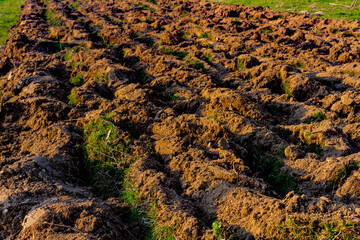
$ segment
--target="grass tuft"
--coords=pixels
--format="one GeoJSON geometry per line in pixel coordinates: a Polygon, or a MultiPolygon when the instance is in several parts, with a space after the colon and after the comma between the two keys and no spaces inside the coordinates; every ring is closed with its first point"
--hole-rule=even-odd
{"type": "Polygon", "coordinates": [[[313,122],[320,122],[327,119],[326,115],[323,112],[319,111],[317,112],[312,116],[303,121],[303,123],[309,124],[313,122]]]}
{"type": "Polygon", "coordinates": [[[59,41],[45,41],[41,40],[43,41],[39,41],[39,44],[44,47],[49,54],[51,54],[59,52],[65,49],[64,46],[64,44],[59,41]]]}
{"type": "Polygon", "coordinates": [[[217,221],[213,222],[212,225],[213,235],[214,239],[219,240],[220,240],[224,238],[224,230],[221,224],[217,221]]]}
{"type": "Polygon", "coordinates": [[[200,39],[203,38],[212,39],[212,35],[211,37],[210,32],[206,32],[202,33],[199,37],[200,39]]]}
{"type": "Polygon", "coordinates": [[[107,84],[108,80],[107,75],[107,73],[98,73],[94,76],[94,80],[99,83],[102,83],[107,84]]]}
{"type": "Polygon", "coordinates": [[[281,197],[284,197],[288,192],[293,191],[299,193],[302,191],[297,187],[297,183],[294,177],[282,171],[282,167],[284,166],[284,162],[280,159],[276,157],[272,156],[261,156],[259,159],[259,163],[263,171],[262,171],[261,175],[265,180],[268,183],[272,186],[281,197]]]}
{"type": "Polygon", "coordinates": [[[70,79],[70,83],[74,85],[75,86],[80,86],[84,84],[84,77],[83,73],[77,73],[75,76],[70,79]]]}
{"type": "Polygon", "coordinates": [[[198,61],[196,61],[196,62],[192,64],[192,67],[197,70],[201,70],[204,71],[205,69],[205,67],[203,63],[198,61]]]}
{"type": "Polygon", "coordinates": [[[189,53],[185,52],[174,50],[170,48],[163,48],[162,50],[163,54],[176,56],[177,57],[181,60],[184,60],[188,54],[189,53]]]}
{"type": "Polygon", "coordinates": [[[266,29],[261,29],[261,32],[265,34],[268,34],[273,33],[273,30],[269,28],[264,28],[266,29]]]}
{"type": "Polygon", "coordinates": [[[288,81],[284,80],[282,80],[281,85],[281,87],[284,93],[289,97],[293,97],[290,86],[290,83],[288,81]]]}
{"type": "Polygon", "coordinates": [[[47,22],[49,26],[59,27],[64,25],[64,19],[60,16],[56,15],[59,14],[55,11],[47,10],[45,13],[45,15],[47,22]]]}
{"type": "Polygon", "coordinates": [[[152,229],[150,239],[153,240],[174,240],[174,230],[169,226],[162,224],[158,219],[157,207],[158,203],[157,199],[153,199],[149,202],[149,206],[148,215],[150,224],[152,229]]]}
{"type": "Polygon", "coordinates": [[[68,96],[68,101],[69,99],[68,103],[69,105],[74,107],[81,102],[81,98],[72,90],[70,94],[68,96]]]}
{"type": "Polygon", "coordinates": [[[208,53],[204,54],[205,61],[209,64],[212,64],[212,60],[213,58],[211,54],[206,54],[208,53]]]}
{"type": "Polygon", "coordinates": [[[293,61],[295,62],[291,62],[288,64],[296,68],[305,68],[305,66],[302,62],[298,61],[293,61]]]}
{"type": "MultiPolygon", "coordinates": [[[[353,1],[342,1],[324,0],[318,1],[312,0],[302,1],[280,0],[271,0],[273,1],[265,0],[215,0],[221,3],[235,4],[233,5],[240,4],[250,6],[258,6],[269,7],[274,10],[284,12],[289,12],[298,13],[304,10],[308,11],[312,14],[320,11],[326,14],[319,16],[322,18],[337,18],[351,20],[360,20],[360,10],[359,6],[352,8],[347,7],[346,5],[350,5],[353,1]],[[333,4],[332,5],[329,3],[336,3],[335,5],[333,4]]],[[[279,19],[283,17],[282,15],[278,15],[279,19]]],[[[252,20],[258,20],[253,18],[252,20]]]]}
{"type": "Polygon", "coordinates": [[[235,61],[235,68],[239,71],[243,71],[245,68],[245,61],[244,59],[236,58],[235,61]]]}

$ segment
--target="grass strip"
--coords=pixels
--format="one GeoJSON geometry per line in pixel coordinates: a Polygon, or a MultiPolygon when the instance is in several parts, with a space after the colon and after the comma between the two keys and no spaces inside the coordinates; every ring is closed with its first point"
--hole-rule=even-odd
{"type": "Polygon", "coordinates": [[[130,220],[134,222],[142,223],[143,226],[142,233],[145,239],[154,240],[173,240],[174,236],[173,229],[169,226],[163,224],[158,219],[157,199],[152,197],[145,201],[141,201],[136,188],[132,183],[129,176],[132,164],[138,159],[132,152],[130,146],[132,141],[125,135],[119,133],[118,129],[111,121],[115,114],[113,113],[106,113],[100,118],[94,119],[83,126],[84,136],[85,162],[89,178],[88,179],[93,191],[97,196],[105,198],[112,197],[118,197],[126,206],[130,208],[130,220]]]}
{"type": "Polygon", "coordinates": [[[324,12],[319,17],[353,20],[360,20],[360,3],[358,3],[356,7],[352,8],[348,7],[354,2],[351,0],[300,0],[296,1],[288,0],[215,0],[216,2],[236,5],[240,4],[248,6],[261,6],[265,7],[267,6],[274,10],[284,12],[288,12],[299,13],[302,11],[307,11],[312,14],[318,12],[324,12]]]}
{"type": "Polygon", "coordinates": [[[6,39],[8,38],[9,34],[8,30],[10,26],[14,25],[17,23],[21,10],[20,6],[24,3],[24,0],[0,0],[0,45],[3,45],[6,39]]]}

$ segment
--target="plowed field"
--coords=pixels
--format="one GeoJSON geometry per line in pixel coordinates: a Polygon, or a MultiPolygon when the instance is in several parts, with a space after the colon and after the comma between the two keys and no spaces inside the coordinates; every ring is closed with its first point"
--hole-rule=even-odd
{"type": "Polygon", "coordinates": [[[285,238],[313,239],[314,235],[342,239],[346,237],[359,238],[360,196],[360,41],[360,22],[324,19],[277,12],[259,7],[221,5],[211,2],[191,0],[150,1],[126,0],[122,1],[26,0],[18,24],[11,29],[11,36],[0,50],[0,233],[3,238],[14,239],[143,239],[149,237],[147,227],[160,239],[220,239],[285,238]],[[152,215],[151,222],[145,217],[133,218],[135,208],[146,215],[152,215]],[[130,190],[134,195],[133,199],[123,198],[130,190]]]}

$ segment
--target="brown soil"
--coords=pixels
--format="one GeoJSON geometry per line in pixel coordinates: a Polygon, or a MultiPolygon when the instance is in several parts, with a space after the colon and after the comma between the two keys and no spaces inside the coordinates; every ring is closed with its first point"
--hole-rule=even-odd
{"type": "Polygon", "coordinates": [[[13,27],[5,47],[0,48],[0,84],[2,88],[0,115],[0,222],[2,237],[12,239],[141,239],[141,224],[130,221],[127,207],[117,199],[102,199],[92,194],[85,180],[82,127],[88,120],[110,112],[115,114],[110,120],[133,140],[132,151],[139,157],[132,167],[130,177],[143,200],[151,196],[158,199],[158,221],[173,228],[176,239],[212,239],[211,223],[217,221],[242,239],[267,236],[267,229],[289,218],[305,221],[313,219],[338,221],[349,220],[359,223],[360,175],[356,162],[360,160],[360,62],[359,23],[293,15],[260,8],[220,5],[203,1],[183,1],[177,0],[152,2],[126,0],[122,1],[26,0],[18,25],[13,27]],[[85,84],[76,87],[68,81],[79,72],[83,73],[85,84]],[[49,26],[45,11],[54,11],[60,22],[49,26]],[[77,98],[75,104],[68,105],[70,92],[77,98]],[[277,169],[273,161],[285,162],[277,169]],[[64,57],[73,48],[71,59],[64,57]],[[72,8],[66,7],[75,3],[80,5],[72,8]]]}

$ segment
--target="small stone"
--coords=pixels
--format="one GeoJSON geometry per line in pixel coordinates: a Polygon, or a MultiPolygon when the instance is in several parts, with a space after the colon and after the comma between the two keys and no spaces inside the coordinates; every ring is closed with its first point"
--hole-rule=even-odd
{"type": "Polygon", "coordinates": [[[300,11],[299,13],[305,15],[306,16],[310,15],[310,12],[306,10],[302,10],[304,11],[300,11]]]}
{"type": "Polygon", "coordinates": [[[319,11],[317,12],[316,12],[312,15],[316,16],[320,16],[325,15],[325,12],[319,11]]]}
{"type": "Polygon", "coordinates": [[[223,138],[221,138],[218,143],[220,148],[223,150],[227,150],[230,149],[230,146],[227,140],[223,138]]]}

